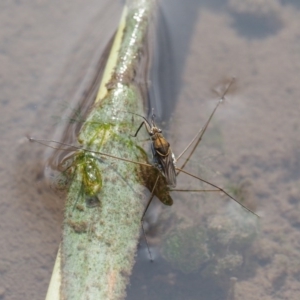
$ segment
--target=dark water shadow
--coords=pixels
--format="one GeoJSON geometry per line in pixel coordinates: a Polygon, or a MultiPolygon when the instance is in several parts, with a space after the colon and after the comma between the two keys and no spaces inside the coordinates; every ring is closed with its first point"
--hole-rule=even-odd
{"type": "Polygon", "coordinates": [[[238,32],[238,34],[248,39],[263,39],[276,34],[280,31],[283,26],[282,22],[276,14],[262,15],[256,15],[249,13],[232,13],[233,20],[232,25],[234,29],[238,32]]]}
{"type": "Polygon", "coordinates": [[[159,121],[168,122],[173,110],[177,102],[180,89],[182,85],[181,70],[184,68],[191,38],[194,32],[194,28],[201,4],[201,2],[194,0],[183,1],[177,0],[165,0],[160,2],[160,6],[158,10],[157,27],[156,31],[157,39],[154,48],[154,59],[149,78],[151,83],[149,91],[150,101],[149,113],[151,113],[151,108],[155,108],[154,109],[159,121]]]}
{"type": "Polygon", "coordinates": [[[280,0],[280,4],[281,3],[284,5],[291,5],[297,8],[298,9],[300,9],[300,1],[296,0],[280,0]]]}

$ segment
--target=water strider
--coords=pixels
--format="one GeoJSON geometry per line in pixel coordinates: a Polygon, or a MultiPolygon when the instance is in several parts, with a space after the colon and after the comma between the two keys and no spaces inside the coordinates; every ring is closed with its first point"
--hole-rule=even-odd
{"type": "Polygon", "coordinates": [[[151,146],[152,153],[154,166],[158,168],[158,169],[163,175],[166,179],[168,187],[176,187],[176,161],[174,153],[172,151],[169,143],[162,134],[162,130],[156,126],[154,120],[155,116],[152,112],[151,123],[144,117],[136,113],[128,112],[128,113],[139,116],[145,120],[141,123],[136,132],[132,137],[136,137],[143,125],[145,126],[146,130],[152,141],[151,146]]]}
{"type": "MultiPolygon", "coordinates": [[[[201,178],[184,170],[185,167],[201,140],[212,118],[218,107],[223,100],[227,92],[234,81],[234,77],[225,90],[208,119],[203,128],[200,129],[192,140],[183,151],[176,159],[172,151],[169,143],[162,134],[162,130],[155,125],[154,118],[154,114],[152,114],[151,122],[138,114],[132,113],[141,117],[144,119],[133,136],[135,138],[144,124],[146,129],[152,141],[151,147],[153,156],[154,165],[131,160],[99,151],[94,151],[90,149],[82,147],[70,145],[66,143],[49,140],[34,139],[30,136],[29,141],[40,143],[49,147],[48,143],[53,143],[70,148],[65,149],[49,146],[53,148],[71,151],[78,150],[85,157],[85,153],[90,153],[88,158],[85,160],[88,162],[88,166],[78,164],[83,174],[82,181],[83,189],[87,195],[91,197],[99,192],[102,186],[101,175],[98,171],[92,170],[95,165],[97,160],[101,160],[98,156],[111,158],[140,165],[144,167],[158,169],[159,173],[155,180],[151,190],[151,195],[145,208],[141,218],[141,223],[149,254],[151,260],[152,262],[152,256],[148,244],[143,224],[146,213],[151,203],[155,193],[159,179],[162,175],[166,180],[166,184],[165,189],[168,191],[188,191],[192,192],[215,191],[213,192],[220,191],[239,204],[248,211],[257,216],[254,212],[249,209],[220,187],[201,178]],[[176,178],[181,172],[197,179],[215,188],[211,190],[176,190],[176,178]],[[189,149],[195,143],[190,153],[180,168],[176,167],[176,163],[189,149]],[[95,179],[100,178],[101,183],[97,185],[95,179]]],[[[172,202],[162,202],[167,205],[172,205],[172,202]]],[[[75,164],[79,162],[79,161],[75,159],[75,164]]]]}

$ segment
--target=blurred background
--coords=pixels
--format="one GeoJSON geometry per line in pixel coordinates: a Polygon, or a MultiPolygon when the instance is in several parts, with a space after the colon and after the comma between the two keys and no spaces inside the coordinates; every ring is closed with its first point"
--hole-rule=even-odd
{"type": "MultiPolygon", "coordinates": [[[[232,0],[196,1],[162,0],[157,11],[159,31],[150,78],[150,107],[155,107],[157,122],[163,129],[176,156],[180,153],[196,133],[206,122],[220,95],[233,75],[237,78],[216,114],[186,170],[222,187],[260,215],[259,219],[243,210],[219,193],[171,193],[175,204],[171,207],[165,207],[156,199],[146,219],[150,246],[155,258],[154,264],[149,262],[143,239],[139,246],[137,260],[127,292],[129,299],[299,299],[300,291],[300,198],[299,194],[300,166],[299,110],[300,40],[299,30],[300,8],[298,1],[278,0],[232,0]]],[[[122,9],[122,2],[90,0],[88,4],[81,1],[6,1],[0,3],[0,113],[1,149],[0,172],[1,176],[0,271],[0,299],[43,299],[46,293],[59,243],[63,209],[63,198],[54,191],[45,179],[44,170],[48,149],[28,142],[25,135],[50,139],[64,130],[64,123],[56,120],[66,117],[84,96],[85,89],[97,70],[99,58],[116,30],[122,9]]],[[[198,181],[182,174],[178,178],[178,188],[202,188],[198,181]]]]}

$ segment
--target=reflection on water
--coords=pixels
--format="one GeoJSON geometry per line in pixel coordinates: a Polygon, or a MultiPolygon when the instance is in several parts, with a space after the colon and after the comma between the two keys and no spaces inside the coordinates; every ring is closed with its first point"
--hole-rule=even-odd
{"type": "MultiPolygon", "coordinates": [[[[299,229],[299,173],[298,169],[299,127],[298,107],[300,98],[298,85],[300,48],[298,36],[300,14],[295,1],[265,1],[263,8],[260,1],[212,1],[210,5],[205,1],[176,1],[165,0],[161,6],[168,32],[173,58],[168,63],[177,65],[166,74],[173,75],[166,88],[149,93],[152,97],[158,93],[162,104],[161,121],[167,124],[169,141],[175,154],[179,154],[211,112],[217,97],[212,91],[216,84],[233,75],[237,77],[236,89],[218,110],[188,170],[236,193],[254,206],[262,217],[258,220],[241,212],[242,220],[235,221],[232,212],[232,203],[220,194],[172,193],[174,203],[171,208],[155,202],[151,205],[160,213],[149,227],[147,235],[155,261],[150,263],[142,239],[128,292],[128,299],[235,299],[298,299],[300,274],[299,229]],[[205,167],[210,171],[203,173],[203,155],[213,157],[205,167]],[[241,192],[242,182],[249,182],[246,195],[241,192]],[[241,224],[237,235],[234,221],[241,224]],[[236,236],[247,243],[237,243],[236,236]]],[[[1,10],[0,58],[1,66],[1,146],[3,157],[1,161],[1,176],[3,199],[1,205],[1,239],[7,242],[1,244],[0,271],[4,278],[0,287],[4,299],[42,299],[46,291],[60,235],[62,201],[49,191],[43,181],[42,166],[45,149],[30,146],[21,139],[27,133],[45,138],[52,138],[51,115],[64,116],[58,105],[62,99],[73,107],[83,96],[94,71],[92,67],[113,34],[119,11],[105,2],[98,10],[98,1],[92,1],[88,7],[80,2],[34,1],[31,5],[11,4],[1,10]]],[[[178,186],[198,188],[198,182],[180,174],[178,186]]],[[[154,89],[163,81],[159,75],[157,80],[152,79],[154,89]]]]}

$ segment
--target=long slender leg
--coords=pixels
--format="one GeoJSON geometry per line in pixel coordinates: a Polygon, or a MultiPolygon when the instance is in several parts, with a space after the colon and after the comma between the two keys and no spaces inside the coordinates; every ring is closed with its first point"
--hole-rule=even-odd
{"type": "Polygon", "coordinates": [[[145,232],[143,224],[144,222],[144,218],[147,211],[153,199],[154,195],[154,191],[156,187],[158,180],[160,176],[158,175],[154,185],[151,192],[151,195],[145,208],[141,219],[141,224],[143,233],[146,243],[150,259],[151,262],[153,262],[152,254],[151,253],[148,242],[145,232]]]}
{"type": "MultiPolygon", "coordinates": [[[[222,96],[215,107],[205,125],[203,128],[201,128],[192,140],[184,150],[177,158],[178,161],[182,155],[186,152],[196,139],[198,135],[200,135],[199,136],[196,143],[192,149],[192,150],[187,158],[183,164],[179,169],[184,169],[184,168],[190,159],[192,155],[198,146],[209,124],[217,109],[220,104],[224,99],[225,96],[233,82],[234,82],[235,78],[233,77],[229,84],[223,93],[222,96]]],[[[179,170],[177,174],[178,175],[181,171],[179,170]]]]}
{"type": "Polygon", "coordinates": [[[177,160],[179,160],[185,152],[186,152],[196,139],[198,137],[197,141],[188,157],[185,161],[181,167],[182,170],[186,165],[202,139],[203,136],[213,116],[221,102],[221,100],[219,100],[213,111],[210,116],[204,127],[200,129],[192,140],[184,150],[177,158],[177,160]]]}
{"type": "Polygon", "coordinates": [[[123,161],[132,163],[144,166],[153,168],[153,166],[149,164],[140,162],[134,161],[127,159],[119,157],[105,153],[99,151],[95,151],[85,148],[72,145],[65,143],[52,140],[39,139],[31,138],[33,137],[28,137],[29,141],[31,142],[35,142],[45,146],[49,147],[53,149],[69,151],[79,150],[86,151],[92,153],[97,154],[108,157],[117,159],[123,161]],[[59,148],[51,146],[45,143],[55,143],[59,145],[67,146],[71,148],[73,149],[71,150],[72,149],[59,148]]]}
{"type": "Polygon", "coordinates": [[[221,192],[228,196],[230,198],[241,206],[248,211],[258,217],[260,216],[256,214],[256,213],[251,210],[244,205],[233,197],[223,189],[214,184],[207,181],[186,171],[178,168],[175,169],[184,173],[201,181],[217,189],[221,192]]]}
{"type": "MultiPolygon", "coordinates": [[[[72,211],[74,211],[81,195],[83,192],[83,182],[81,182],[80,191],[78,194],[78,195],[72,209],[72,211]]],[[[75,176],[75,174],[76,170],[74,173],[73,180],[75,176]]]]}
{"type": "Polygon", "coordinates": [[[211,189],[171,189],[168,191],[173,192],[171,191],[182,192],[220,192],[220,190],[218,189],[213,189],[215,190],[211,189]]]}

